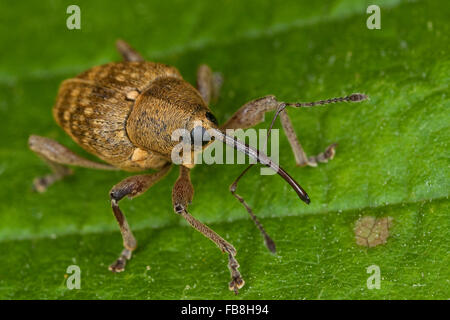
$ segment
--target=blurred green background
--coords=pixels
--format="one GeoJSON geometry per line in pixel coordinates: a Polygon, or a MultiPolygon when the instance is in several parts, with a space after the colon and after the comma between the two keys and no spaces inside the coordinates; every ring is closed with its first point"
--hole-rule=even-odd
{"type": "MultiPolygon", "coordinates": [[[[195,1],[177,0],[154,1],[1,1],[0,24],[0,132],[2,139],[0,151],[0,299],[449,299],[449,155],[449,23],[450,9],[447,1],[367,1],[349,0],[321,1],[195,1]],[[55,124],[51,112],[60,82],[91,67],[120,59],[113,45],[117,38],[126,39],[149,60],[175,65],[193,85],[197,66],[204,62],[223,74],[225,80],[220,99],[212,108],[221,123],[225,121],[246,101],[272,93],[284,101],[310,101],[364,91],[371,98],[367,102],[288,111],[306,153],[316,154],[335,141],[340,143],[334,160],[317,168],[297,168],[286,137],[281,133],[280,163],[307,191],[313,201],[306,207],[278,176],[260,176],[255,168],[241,183],[239,189],[276,242],[278,255],[269,254],[244,208],[228,193],[228,187],[244,166],[198,166],[191,172],[196,194],[189,211],[235,245],[246,285],[236,297],[226,288],[229,278],[225,255],[172,212],[171,189],[177,175],[177,169],[139,198],[120,202],[140,245],[124,273],[114,275],[106,269],[121,250],[121,237],[109,205],[108,190],[128,174],[124,172],[101,172],[77,168],[75,175],[55,184],[43,195],[31,191],[32,178],[50,171],[26,146],[30,133],[52,138],[93,160],[55,124]],[[385,245],[369,249],[356,245],[353,228],[358,217],[394,217],[391,235],[385,245]],[[81,290],[67,290],[65,283],[66,268],[73,263],[81,267],[81,290]],[[81,7],[81,30],[66,29],[66,8],[73,3],[81,7]],[[370,3],[381,6],[381,30],[368,30],[366,8],[370,3]],[[367,290],[367,266],[379,265],[382,277],[380,290],[367,290]]],[[[272,114],[258,128],[268,128],[272,114]]]]}

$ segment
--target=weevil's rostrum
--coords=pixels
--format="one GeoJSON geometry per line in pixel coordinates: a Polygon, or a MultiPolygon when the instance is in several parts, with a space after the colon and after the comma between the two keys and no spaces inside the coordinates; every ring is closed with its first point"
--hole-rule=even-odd
{"type": "MultiPolygon", "coordinates": [[[[185,81],[176,68],[162,64],[144,61],[140,54],[123,41],[119,40],[116,45],[124,61],[94,67],[61,84],[53,112],[56,121],[72,139],[87,151],[101,159],[108,164],[90,161],[77,155],[54,140],[34,135],[29,137],[29,147],[49,164],[53,173],[34,179],[34,189],[42,193],[53,183],[72,173],[68,166],[77,166],[95,169],[110,170],[142,171],[153,169],[157,172],[139,174],[127,178],[115,185],[110,191],[111,206],[123,238],[123,249],[118,258],[109,268],[112,272],[122,272],[137,246],[137,242],[118,203],[125,196],[132,198],[140,195],[165,176],[172,166],[172,151],[179,141],[172,139],[172,133],[180,128],[188,131],[191,137],[201,136],[210,130],[222,142],[235,148],[274,170],[292,186],[302,200],[309,204],[309,196],[292,177],[263,153],[225,134],[226,129],[246,129],[262,122],[266,112],[276,111],[274,120],[279,116],[295,157],[298,166],[316,166],[320,162],[326,162],[335,155],[336,144],[329,145],[325,151],[315,156],[307,156],[297,139],[294,128],[286,112],[285,107],[301,108],[346,101],[355,102],[367,99],[364,94],[353,94],[346,97],[306,103],[286,103],[278,101],[274,96],[268,96],[246,103],[224,124],[220,126],[208,106],[211,101],[217,98],[222,78],[205,65],[199,67],[197,77],[197,89],[185,81]]],[[[237,294],[244,284],[236,257],[236,249],[212,230],[193,217],[187,210],[193,198],[194,189],[190,179],[191,162],[185,161],[180,164],[179,174],[172,191],[173,210],[185,219],[194,228],[214,242],[228,257],[228,264],[231,274],[229,288],[237,294]]],[[[259,229],[269,250],[275,252],[275,243],[268,235],[245,200],[236,193],[237,182],[247,172],[248,168],[231,184],[230,191],[244,206],[259,229]]],[[[210,143],[211,139],[202,143],[204,149],[210,143]]],[[[193,148],[189,157],[194,158],[195,152],[193,148]]]]}

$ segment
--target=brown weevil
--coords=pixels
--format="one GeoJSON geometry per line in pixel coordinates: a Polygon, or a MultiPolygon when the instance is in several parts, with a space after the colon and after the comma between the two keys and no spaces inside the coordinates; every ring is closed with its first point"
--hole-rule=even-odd
{"type": "MultiPolygon", "coordinates": [[[[152,169],[156,172],[131,176],[116,184],[109,193],[113,212],[121,231],[124,247],[118,259],[108,267],[113,272],[122,272],[137,244],[125,217],[117,203],[125,196],[132,198],[139,196],[167,174],[172,165],[171,152],[176,142],[171,140],[171,134],[175,129],[184,128],[193,135],[210,129],[220,141],[246,154],[260,163],[271,168],[290,184],[303,202],[310,203],[308,195],[292,177],[262,152],[253,148],[226,134],[225,129],[246,129],[263,122],[265,112],[276,111],[271,127],[278,114],[294,154],[298,166],[316,166],[320,162],[326,162],[334,157],[336,144],[332,144],[323,152],[316,156],[307,156],[301,147],[285,107],[307,107],[345,101],[357,102],[367,98],[364,94],[352,94],[346,97],[307,103],[286,103],[278,101],[274,96],[268,96],[246,103],[224,124],[220,126],[208,106],[211,100],[217,97],[220,84],[220,76],[214,73],[205,64],[199,67],[197,75],[197,89],[184,80],[176,68],[162,64],[144,61],[140,54],[123,41],[119,40],[116,47],[125,61],[94,67],[61,84],[53,112],[54,119],[74,141],[87,151],[107,163],[98,163],[82,158],[57,142],[47,138],[33,135],[29,139],[29,148],[46,161],[53,173],[33,180],[35,190],[42,193],[53,183],[72,173],[68,166],[78,166],[87,168],[109,170],[142,171],[152,169]],[[203,126],[198,126],[199,120],[203,126]]],[[[191,215],[187,209],[193,198],[194,191],[190,178],[191,163],[181,163],[179,175],[173,188],[172,197],[174,211],[179,214],[194,228],[214,242],[228,257],[228,264],[231,274],[229,288],[237,294],[244,284],[236,257],[236,249],[216,233],[191,215]]],[[[263,236],[268,249],[275,253],[275,245],[242,197],[235,193],[238,180],[250,169],[250,165],[229,188],[232,194],[243,204],[263,236]]],[[[208,142],[203,144],[202,148],[208,146],[208,142]]]]}

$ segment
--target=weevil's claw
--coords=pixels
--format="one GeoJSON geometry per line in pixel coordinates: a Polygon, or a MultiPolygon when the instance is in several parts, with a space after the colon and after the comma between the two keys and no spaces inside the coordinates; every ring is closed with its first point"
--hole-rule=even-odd
{"type": "Polygon", "coordinates": [[[264,241],[267,248],[268,248],[271,253],[276,254],[276,246],[273,240],[268,236],[266,236],[264,241]]]}
{"type": "Polygon", "coordinates": [[[109,266],[109,270],[116,273],[121,272],[122,272],[125,270],[126,260],[121,257],[114,262],[114,263],[109,266]]]}
{"type": "Polygon", "coordinates": [[[325,150],[324,155],[327,160],[330,160],[334,158],[336,152],[336,148],[338,145],[337,143],[333,143],[325,150]]]}
{"type": "Polygon", "coordinates": [[[368,100],[370,98],[366,95],[361,93],[353,93],[348,97],[350,101],[355,102],[359,102],[364,100],[368,100]]]}
{"type": "Polygon", "coordinates": [[[114,263],[109,266],[109,270],[116,273],[121,272],[122,272],[125,270],[126,262],[131,259],[131,251],[127,249],[124,249],[119,257],[114,263]]]}
{"type": "Polygon", "coordinates": [[[235,253],[229,253],[229,264],[228,266],[230,270],[231,274],[231,281],[229,284],[229,289],[235,293],[237,295],[239,291],[237,290],[244,286],[245,282],[242,278],[240,272],[238,271],[239,265],[237,261],[234,257],[235,253]]]}
{"type": "Polygon", "coordinates": [[[43,177],[38,177],[33,180],[33,191],[40,193],[44,193],[49,185],[45,176],[43,177]]]}
{"type": "Polygon", "coordinates": [[[231,282],[229,284],[229,289],[235,293],[236,295],[239,293],[239,289],[240,289],[245,285],[245,281],[239,276],[240,277],[233,278],[231,282]]]}
{"type": "Polygon", "coordinates": [[[326,163],[330,160],[333,159],[336,153],[336,149],[338,145],[337,143],[334,143],[327,147],[325,151],[315,156],[312,156],[308,157],[306,164],[307,165],[311,167],[317,167],[319,162],[320,163],[326,163]]]}
{"type": "Polygon", "coordinates": [[[40,177],[35,178],[33,181],[33,190],[37,192],[42,193],[46,191],[49,186],[65,177],[65,176],[73,174],[73,170],[67,167],[62,166],[58,165],[57,170],[56,172],[40,177]]]}

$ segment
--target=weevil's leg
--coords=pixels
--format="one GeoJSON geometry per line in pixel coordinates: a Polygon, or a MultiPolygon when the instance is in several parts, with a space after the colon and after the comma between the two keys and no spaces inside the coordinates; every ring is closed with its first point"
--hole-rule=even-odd
{"type": "Polygon", "coordinates": [[[216,244],[222,252],[226,252],[228,255],[228,265],[231,275],[231,281],[229,284],[229,289],[233,291],[237,294],[239,289],[243,287],[245,283],[241,276],[240,272],[238,270],[239,264],[235,258],[236,250],[233,246],[208,227],[193,217],[187,210],[188,205],[190,204],[193,198],[194,190],[190,178],[190,173],[189,169],[183,166],[180,166],[180,174],[173,188],[172,197],[174,211],[179,214],[194,228],[216,244]]]}
{"type": "Polygon", "coordinates": [[[132,251],[136,248],[137,244],[135,237],[134,237],[126,219],[124,215],[119,207],[118,203],[123,197],[127,196],[131,199],[140,195],[149,189],[153,185],[166,175],[172,166],[168,164],[159,171],[151,174],[138,175],[129,177],[123,180],[112,188],[110,192],[110,196],[112,209],[119,226],[122,236],[124,248],[116,261],[108,267],[110,271],[117,272],[121,272],[125,270],[126,261],[131,259],[132,251]]]}
{"type": "MultiPolygon", "coordinates": [[[[240,195],[236,193],[237,185],[240,180],[249,170],[254,164],[250,164],[236,179],[231,185],[229,189],[233,196],[244,206],[257,227],[260,231],[264,239],[264,242],[266,246],[272,253],[276,253],[276,246],[274,242],[271,238],[267,233],[262,225],[253,212],[251,208],[240,195]]],[[[278,107],[274,117],[268,130],[266,139],[265,143],[266,145],[276,119],[281,112],[283,112],[286,106],[285,104],[280,104],[278,107]]],[[[264,150],[266,146],[265,144],[264,150]]]]}
{"type": "Polygon", "coordinates": [[[69,165],[78,166],[88,168],[106,170],[116,170],[118,169],[112,166],[91,161],[79,156],[64,146],[51,139],[35,135],[31,135],[28,140],[29,148],[48,163],[54,173],[41,177],[35,178],[33,182],[34,189],[39,192],[43,192],[53,183],[72,173],[72,170],[66,166],[69,165]]]}
{"type": "Polygon", "coordinates": [[[233,196],[245,207],[251,218],[257,227],[260,231],[264,239],[264,242],[266,246],[272,253],[276,253],[276,246],[274,242],[271,238],[267,233],[262,225],[256,216],[251,208],[245,201],[241,196],[236,193],[237,185],[239,181],[253,165],[251,164],[245,169],[231,185],[229,189],[233,196]]]}
{"type": "Polygon", "coordinates": [[[210,102],[216,102],[218,98],[219,94],[223,81],[223,79],[220,73],[213,73],[210,67],[204,64],[199,66],[197,73],[197,88],[205,102],[209,105],[210,102]]]}
{"type": "Polygon", "coordinates": [[[125,61],[133,61],[135,62],[144,61],[143,57],[134,49],[126,42],[120,39],[116,41],[116,47],[119,52],[122,56],[125,61]]]}
{"type": "MultiPolygon", "coordinates": [[[[222,130],[229,129],[246,129],[264,121],[264,116],[266,112],[276,110],[282,105],[296,108],[305,107],[310,107],[340,102],[357,102],[367,99],[365,95],[357,93],[345,97],[335,98],[315,102],[301,103],[288,103],[280,102],[273,96],[268,96],[251,101],[243,106],[221,127],[222,130]]],[[[308,165],[311,166],[317,166],[317,162],[326,162],[334,157],[336,144],[334,143],[327,147],[325,151],[316,156],[307,157],[307,156],[297,138],[291,122],[285,110],[281,110],[280,114],[282,126],[286,133],[295,157],[297,165],[302,166],[308,165]]]]}
{"type": "Polygon", "coordinates": [[[325,163],[334,158],[337,143],[333,143],[327,147],[325,151],[320,153],[317,155],[308,157],[302,147],[296,135],[291,121],[285,109],[280,114],[280,120],[285,133],[291,146],[296,162],[297,166],[302,166],[309,165],[307,166],[317,167],[318,162],[325,163]]]}

